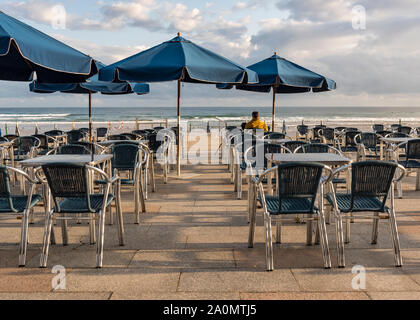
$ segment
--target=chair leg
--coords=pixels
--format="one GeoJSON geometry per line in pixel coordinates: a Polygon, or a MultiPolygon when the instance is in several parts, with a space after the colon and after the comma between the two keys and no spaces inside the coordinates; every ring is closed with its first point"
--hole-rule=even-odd
{"type": "MultiPolygon", "coordinates": [[[[281,220],[278,220],[276,222],[276,244],[281,244],[281,230],[282,224],[281,220]]],[[[280,217],[278,218],[280,219],[280,217]]]]}
{"type": "Polygon", "coordinates": [[[257,206],[256,202],[257,196],[257,190],[255,184],[252,184],[251,189],[252,187],[252,194],[250,210],[249,215],[250,224],[249,225],[249,231],[248,248],[252,248],[254,244],[254,239],[256,224],[256,212],[257,206]]]}
{"type": "Polygon", "coordinates": [[[324,260],[324,268],[331,268],[331,260],[328,241],[328,236],[326,226],[325,218],[323,214],[323,212],[318,212],[318,227],[317,229],[320,236],[321,249],[323,254],[324,260]]]}
{"type": "Polygon", "coordinates": [[[337,245],[338,261],[338,265],[340,268],[344,268],[345,266],[344,244],[344,240],[343,223],[341,213],[337,212],[336,217],[336,239],[337,245]]]}
{"type": "Polygon", "coordinates": [[[104,242],[105,222],[105,212],[100,211],[99,214],[99,218],[98,239],[97,243],[96,262],[96,268],[102,268],[103,262],[103,252],[104,242]]]}
{"type": "Polygon", "coordinates": [[[115,203],[117,215],[117,224],[118,232],[119,244],[120,246],[124,246],[124,225],[122,211],[120,198],[116,196],[115,203]]]}
{"type": "Polygon", "coordinates": [[[153,155],[152,154],[151,158],[149,170],[150,172],[150,178],[152,190],[153,193],[156,192],[156,187],[155,176],[154,163],[153,159],[153,155]]]}
{"type": "Polygon", "coordinates": [[[377,244],[378,235],[379,229],[379,214],[380,213],[376,212],[374,214],[375,219],[374,217],[372,228],[372,237],[371,244],[373,245],[377,244]]]}
{"type": "Polygon", "coordinates": [[[392,209],[388,211],[389,217],[389,219],[391,234],[393,246],[395,257],[395,266],[400,268],[403,264],[400,249],[400,243],[398,230],[396,220],[395,213],[392,209]]]}
{"type": "Polygon", "coordinates": [[[402,182],[400,180],[398,183],[397,181],[397,186],[398,198],[401,199],[403,198],[402,186],[402,182]]]}
{"type": "Polygon", "coordinates": [[[248,177],[248,192],[247,197],[248,195],[248,222],[249,224],[251,220],[252,204],[254,188],[253,182],[252,184],[251,179],[252,178],[248,177]]]}
{"type": "Polygon", "coordinates": [[[53,211],[51,211],[47,214],[46,218],[44,230],[44,233],[43,246],[40,261],[40,267],[42,268],[46,268],[47,266],[47,262],[49,250],[51,231],[52,229],[53,211]]]}
{"type": "Polygon", "coordinates": [[[148,174],[148,169],[146,168],[143,174],[143,179],[142,186],[143,184],[143,189],[145,200],[148,200],[148,178],[149,172],[148,174]]]}
{"type": "Polygon", "coordinates": [[[269,271],[273,271],[274,269],[273,253],[272,238],[271,218],[266,212],[264,215],[265,232],[266,252],[266,270],[269,271]]]}
{"type": "Polygon", "coordinates": [[[28,209],[24,211],[22,219],[21,232],[21,238],[19,252],[19,267],[24,267],[26,263],[26,255],[28,242],[29,214],[30,209],[28,209]]]}
{"type": "Polygon", "coordinates": [[[345,242],[346,244],[350,243],[350,239],[351,225],[351,217],[350,219],[346,219],[345,224],[346,229],[345,230],[345,242]]]}
{"type": "Polygon", "coordinates": [[[108,208],[107,207],[107,211],[109,218],[109,223],[110,225],[114,225],[114,216],[112,211],[112,207],[110,204],[108,208]]]}
{"type": "MultiPolygon", "coordinates": [[[[67,220],[63,219],[61,222],[62,234],[62,238],[63,246],[67,246],[68,244],[68,235],[67,220]]],[[[65,218],[65,215],[63,215],[63,218],[65,218]]]]}
{"type": "Polygon", "coordinates": [[[319,220],[316,221],[315,234],[314,245],[319,245],[321,240],[320,237],[321,236],[320,233],[320,228],[319,224],[320,224],[319,220]]]}
{"type": "Polygon", "coordinates": [[[94,215],[93,217],[90,213],[91,218],[89,222],[89,229],[90,245],[92,245],[96,244],[96,229],[94,215]]]}
{"type": "Polygon", "coordinates": [[[145,213],[146,211],[145,197],[144,194],[143,189],[144,191],[141,181],[141,179],[139,179],[139,187],[138,185],[139,198],[142,208],[142,212],[145,213]]]}
{"type": "Polygon", "coordinates": [[[313,245],[312,244],[313,222],[311,219],[311,215],[309,213],[307,216],[308,220],[306,221],[307,227],[307,239],[306,244],[309,246],[313,245]]]}
{"type": "Polygon", "coordinates": [[[240,200],[242,199],[242,174],[241,170],[238,165],[237,176],[236,175],[237,183],[237,199],[240,200]]]}
{"type": "Polygon", "coordinates": [[[134,211],[135,217],[135,224],[140,224],[140,212],[139,205],[140,207],[139,200],[139,184],[137,183],[135,183],[134,191],[134,195],[135,213],[134,211]]]}

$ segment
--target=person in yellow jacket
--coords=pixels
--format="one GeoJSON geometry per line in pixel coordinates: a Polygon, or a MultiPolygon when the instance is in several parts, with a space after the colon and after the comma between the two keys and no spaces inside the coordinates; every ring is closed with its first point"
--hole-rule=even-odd
{"type": "Polygon", "coordinates": [[[252,120],[245,125],[245,129],[264,129],[265,132],[268,132],[268,128],[267,124],[263,121],[259,119],[259,112],[256,111],[252,113],[252,120]]]}

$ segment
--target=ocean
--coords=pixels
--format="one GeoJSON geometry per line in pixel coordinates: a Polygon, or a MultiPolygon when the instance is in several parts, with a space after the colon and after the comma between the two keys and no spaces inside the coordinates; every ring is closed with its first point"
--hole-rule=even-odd
{"type": "MultiPolygon", "coordinates": [[[[277,129],[282,126],[284,121],[288,131],[296,129],[296,125],[304,122],[309,125],[323,123],[332,127],[345,125],[357,127],[369,131],[373,123],[381,123],[388,124],[401,122],[412,127],[420,127],[420,108],[408,107],[278,107],[276,114],[277,129]]],[[[0,111],[0,129],[2,134],[9,133],[15,133],[17,125],[21,134],[32,135],[37,125],[40,133],[55,127],[65,131],[70,130],[74,127],[87,127],[88,119],[88,109],[79,107],[69,108],[47,107],[49,108],[12,107],[8,108],[2,107],[0,111]]],[[[150,128],[167,125],[171,127],[176,125],[176,107],[147,107],[115,108],[93,107],[93,114],[94,127],[109,127],[113,133],[128,132],[137,128],[150,128]],[[136,118],[140,124],[136,124],[136,118]]],[[[201,129],[217,128],[221,125],[237,125],[250,119],[252,111],[259,111],[262,119],[271,125],[271,107],[224,107],[182,107],[182,120],[187,122],[188,129],[203,128],[201,129]]]]}
{"type": "MultiPolygon", "coordinates": [[[[408,122],[420,121],[420,107],[336,107],[277,107],[276,119],[288,122],[299,122],[303,120],[311,122],[317,121],[350,122],[367,122],[396,121],[400,120],[408,122]]],[[[0,125],[30,122],[31,123],[54,122],[86,122],[88,118],[88,109],[79,107],[71,108],[59,108],[55,107],[39,108],[1,107],[0,112],[0,125]]],[[[162,121],[166,119],[176,119],[176,107],[144,107],[122,108],[97,108],[93,107],[93,118],[94,122],[120,121],[133,121],[137,118],[141,121],[162,121]]],[[[271,119],[271,107],[265,107],[261,108],[249,107],[182,107],[182,116],[183,120],[192,120],[209,121],[219,119],[230,121],[248,119],[254,110],[259,111],[262,118],[271,119]]]]}

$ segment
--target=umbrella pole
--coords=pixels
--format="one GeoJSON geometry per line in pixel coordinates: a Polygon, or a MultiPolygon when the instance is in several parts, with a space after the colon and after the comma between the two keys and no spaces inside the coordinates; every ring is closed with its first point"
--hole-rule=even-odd
{"type": "Polygon", "coordinates": [[[181,176],[181,163],[180,144],[180,130],[181,110],[181,80],[178,80],[178,91],[177,110],[178,108],[177,115],[177,125],[178,129],[177,138],[177,173],[178,177],[181,176]]]}
{"type": "MultiPolygon", "coordinates": [[[[92,94],[90,90],[89,93],[89,142],[92,143],[93,143],[92,126],[92,94]]],[[[94,159],[94,148],[92,147],[91,153],[92,157],[92,162],[94,159]]]]}
{"type": "Polygon", "coordinates": [[[273,86],[273,97],[272,114],[272,127],[271,131],[274,132],[275,132],[275,115],[276,99],[276,93],[275,86],[273,86]]]}

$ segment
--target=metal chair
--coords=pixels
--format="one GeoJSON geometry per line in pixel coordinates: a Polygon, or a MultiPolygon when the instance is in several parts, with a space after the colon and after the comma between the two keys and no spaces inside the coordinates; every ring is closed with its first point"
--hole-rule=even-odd
{"type": "Polygon", "coordinates": [[[393,132],[388,130],[384,130],[382,131],[377,131],[376,133],[378,136],[385,137],[388,135],[393,133],[393,132]]]}
{"type": "Polygon", "coordinates": [[[52,151],[50,151],[50,155],[52,153],[64,155],[77,154],[89,154],[91,153],[90,150],[85,147],[85,146],[77,144],[71,144],[67,145],[61,146],[56,149],[52,151]]]}
{"type": "Polygon", "coordinates": [[[318,131],[318,135],[321,139],[322,143],[331,145],[335,146],[335,129],[333,128],[323,128],[318,131]]]}
{"type": "Polygon", "coordinates": [[[376,132],[380,131],[384,131],[384,125],[382,124],[374,124],[372,127],[373,131],[376,132]]]}
{"type": "MultiPolygon", "coordinates": [[[[416,183],[416,190],[420,190],[420,139],[414,139],[399,144],[392,149],[389,149],[392,155],[395,162],[402,166],[409,171],[413,170],[417,170],[416,183]],[[403,160],[400,160],[398,149],[403,148],[405,149],[405,155],[403,160]]],[[[398,197],[402,198],[403,194],[402,193],[402,189],[401,180],[397,182],[398,197]]]]}
{"type": "Polygon", "coordinates": [[[281,224],[285,219],[282,217],[299,214],[307,214],[307,245],[312,244],[312,221],[317,217],[317,224],[324,261],[324,268],[331,268],[331,262],[328,244],[328,240],[324,215],[322,211],[322,204],[323,192],[321,187],[320,204],[318,208],[314,205],[321,182],[323,171],[327,171],[330,175],[333,171],[323,164],[315,163],[287,163],[269,169],[260,175],[258,179],[253,179],[253,190],[251,193],[251,221],[249,227],[249,236],[248,245],[251,249],[254,244],[254,238],[256,223],[257,202],[261,203],[263,207],[266,251],[266,268],[268,272],[274,270],[272,235],[271,225],[273,219],[277,221],[276,243],[281,243],[281,224]],[[265,196],[262,180],[271,172],[275,172],[277,177],[278,183],[277,195],[273,196],[265,196]]]}
{"type": "MultiPolygon", "coordinates": [[[[140,224],[140,204],[142,208],[142,212],[146,212],[144,184],[143,179],[143,172],[142,168],[147,165],[149,154],[143,147],[132,144],[117,144],[112,146],[111,153],[113,154],[112,163],[112,169],[115,175],[121,175],[122,172],[128,172],[129,176],[125,178],[121,177],[120,181],[121,187],[132,187],[134,192],[134,199],[135,207],[134,211],[135,215],[135,223],[140,224]]],[[[98,180],[94,182],[100,185],[105,183],[105,181],[98,180]]]]}
{"type": "Polygon", "coordinates": [[[26,265],[26,256],[28,240],[28,232],[30,216],[35,205],[41,201],[42,197],[41,195],[35,193],[35,186],[40,183],[37,180],[33,179],[26,173],[21,170],[15,168],[4,166],[0,166],[0,216],[7,215],[22,216],[21,225],[21,237],[19,251],[19,266],[22,267],[26,265]],[[15,195],[11,192],[9,171],[14,174],[21,176],[26,179],[30,186],[28,195],[15,195]]]}
{"type": "Polygon", "coordinates": [[[50,130],[52,131],[48,131],[44,133],[45,135],[54,137],[61,136],[65,134],[65,132],[61,130],[50,130]]]}
{"type": "Polygon", "coordinates": [[[401,124],[392,124],[390,127],[392,131],[398,131],[398,128],[402,126],[401,124]]]}
{"type": "Polygon", "coordinates": [[[413,130],[413,128],[406,126],[400,126],[399,128],[398,126],[397,132],[402,133],[409,135],[410,135],[413,130]]]}
{"type": "Polygon", "coordinates": [[[32,136],[40,140],[40,144],[37,151],[37,155],[45,155],[54,148],[51,147],[51,143],[54,147],[56,145],[56,141],[53,137],[45,135],[46,134],[38,134],[32,136]]]}
{"type": "Polygon", "coordinates": [[[264,136],[264,139],[268,139],[277,140],[285,139],[286,138],[286,134],[277,132],[272,132],[264,136]]]}
{"type": "Polygon", "coordinates": [[[380,151],[379,140],[377,134],[373,132],[363,132],[355,136],[355,142],[358,147],[358,154],[357,158],[362,161],[371,160],[380,160],[380,151]]]}
{"type": "Polygon", "coordinates": [[[84,139],[86,135],[85,134],[85,133],[79,130],[73,130],[68,132],[67,133],[67,140],[69,144],[72,144],[80,141],[84,139]]]}
{"type": "Polygon", "coordinates": [[[90,130],[89,128],[79,128],[78,130],[82,132],[85,136],[87,136],[90,130]]]}
{"type": "MultiPolygon", "coordinates": [[[[348,131],[347,128],[344,133],[343,138],[344,138],[343,145],[340,145],[340,151],[344,153],[357,153],[358,149],[357,145],[356,144],[354,138],[361,133],[361,132],[356,129],[357,130],[352,130],[348,131]]],[[[353,129],[355,128],[351,128],[349,129],[353,129]]]]}
{"type": "Polygon", "coordinates": [[[294,153],[335,153],[341,155],[343,154],[338,149],[327,144],[315,143],[310,143],[312,144],[307,143],[295,149],[294,153]]]}
{"type": "Polygon", "coordinates": [[[120,135],[125,136],[130,140],[136,140],[138,139],[138,135],[131,133],[123,133],[120,135]]]}
{"type": "Polygon", "coordinates": [[[316,125],[312,130],[312,139],[315,140],[320,138],[319,133],[319,132],[321,129],[325,129],[327,127],[324,125],[316,125]]]}
{"type": "Polygon", "coordinates": [[[373,216],[357,216],[357,218],[374,220],[372,232],[372,245],[377,243],[379,224],[379,220],[384,219],[389,219],[391,234],[395,256],[395,266],[402,266],[402,259],[400,253],[400,245],[394,206],[394,192],[393,183],[399,181],[403,178],[405,171],[403,167],[395,163],[382,161],[367,161],[363,162],[357,162],[345,166],[335,171],[332,176],[328,179],[328,183],[331,183],[333,177],[342,171],[351,168],[352,179],[351,186],[351,191],[348,193],[337,193],[334,191],[325,195],[330,206],[334,209],[336,220],[336,233],[338,256],[338,267],[345,267],[344,243],[350,243],[350,220],[353,220],[353,214],[363,212],[373,212],[373,216]],[[395,179],[394,178],[397,167],[401,172],[399,177],[395,179]],[[345,236],[343,229],[343,219],[346,219],[346,225],[345,236]],[[390,207],[385,206],[388,198],[390,198],[390,207]]]}
{"type": "Polygon", "coordinates": [[[84,141],[80,141],[76,143],[73,144],[75,145],[79,145],[84,147],[89,150],[90,153],[98,154],[102,154],[106,152],[108,149],[105,147],[98,144],[84,141]]]}
{"type": "Polygon", "coordinates": [[[128,137],[124,135],[120,135],[116,134],[118,135],[109,135],[107,138],[108,141],[117,140],[130,140],[129,137],[128,137]]]}
{"type": "Polygon", "coordinates": [[[119,243],[122,247],[124,244],[124,233],[123,218],[118,194],[119,192],[119,177],[115,176],[111,178],[103,171],[97,168],[85,165],[79,165],[58,163],[42,166],[42,170],[46,178],[55,206],[51,211],[47,213],[44,233],[43,246],[40,263],[40,267],[44,268],[47,267],[47,263],[50,239],[51,235],[52,221],[54,217],[58,220],[62,220],[63,238],[63,244],[66,245],[68,241],[66,222],[68,220],[89,220],[90,224],[90,243],[95,244],[95,218],[99,219],[99,225],[97,238],[96,263],[96,268],[101,268],[103,264],[103,254],[105,227],[105,221],[106,211],[108,207],[112,208],[111,203],[115,200],[117,211],[117,222],[119,243]],[[106,185],[104,193],[93,193],[89,186],[89,173],[99,174],[106,181],[106,185]],[[112,194],[111,189],[116,183],[116,194],[112,194]]]}
{"type": "Polygon", "coordinates": [[[108,132],[108,128],[104,127],[101,127],[96,129],[96,137],[97,141],[105,140],[107,136],[108,132]]]}
{"type": "Polygon", "coordinates": [[[298,148],[303,145],[306,145],[307,143],[306,141],[298,140],[294,141],[288,141],[284,143],[283,142],[283,146],[290,150],[292,153],[298,148]]]}
{"type": "Polygon", "coordinates": [[[17,146],[14,152],[14,160],[19,162],[27,159],[32,158],[36,155],[37,148],[41,145],[41,141],[37,138],[32,136],[27,136],[23,137],[19,137],[14,140],[17,141],[17,146]]]}
{"type": "Polygon", "coordinates": [[[307,140],[308,140],[308,135],[309,127],[306,125],[301,124],[303,125],[298,125],[297,127],[296,140],[302,139],[307,140]]]}

